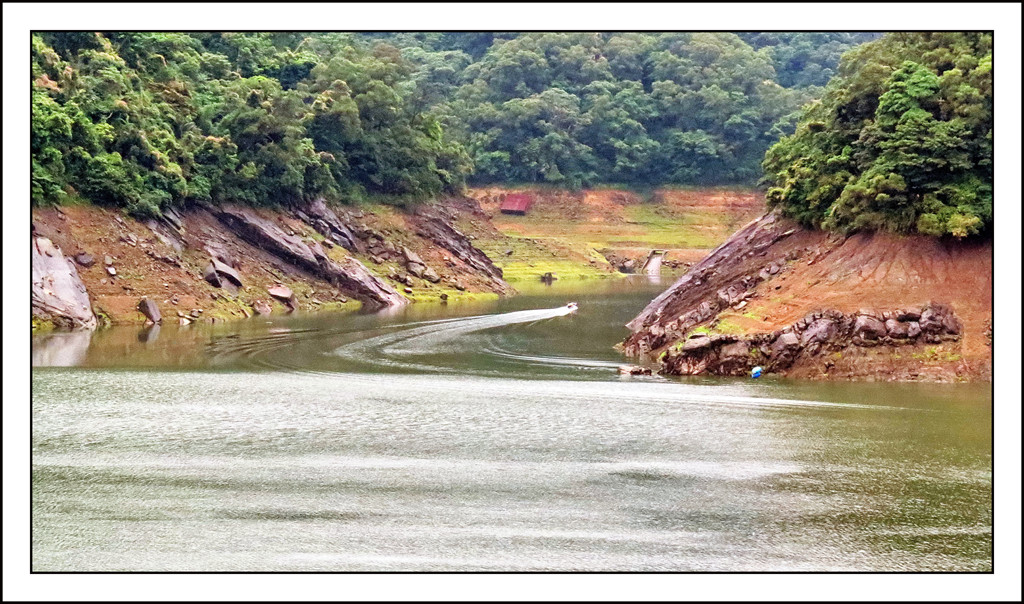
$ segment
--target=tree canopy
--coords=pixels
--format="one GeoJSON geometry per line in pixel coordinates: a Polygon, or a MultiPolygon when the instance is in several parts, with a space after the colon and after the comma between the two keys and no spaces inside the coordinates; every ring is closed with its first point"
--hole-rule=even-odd
{"type": "Polygon", "coordinates": [[[829,84],[822,99],[805,108],[795,132],[771,147],[764,160],[769,202],[809,225],[850,230],[875,229],[963,237],[985,233],[992,224],[992,35],[983,33],[899,33],[859,46],[843,56],[838,76],[829,84]]]}
{"type": "Polygon", "coordinates": [[[873,37],[869,34],[789,34],[764,37],[726,33],[498,33],[486,34],[374,34],[403,49],[403,54],[418,66],[424,97],[430,99],[432,112],[465,144],[476,166],[470,183],[537,182],[573,187],[612,182],[630,185],[753,183],[761,173],[760,164],[766,149],[783,134],[792,132],[798,107],[816,96],[838,64],[840,52],[873,37]]]}
{"type": "Polygon", "coordinates": [[[437,119],[416,107],[411,67],[397,49],[380,43],[370,48],[362,39],[332,33],[308,37],[297,34],[43,33],[32,36],[32,194],[34,203],[59,203],[71,193],[93,202],[123,207],[136,214],[156,214],[166,207],[194,201],[233,201],[257,205],[283,205],[322,195],[353,200],[370,195],[397,200],[422,199],[462,187],[471,164],[462,146],[446,136],[437,119]]]}
{"type": "Polygon", "coordinates": [[[798,107],[819,96],[842,51],[874,36],[868,34],[596,33],[266,33],[40,32],[32,36],[32,199],[37,204],[60,203],[70,196],[119,207],[142,216],[191,202],[237,202],[258,205],[285,205],[320,196],[341,201],[375,198],[400,202],[423,200],[474,183],[549,183],[570,187],[609,182],[640,185],[754,183],[767,147],[794,129],[798,107]]]}

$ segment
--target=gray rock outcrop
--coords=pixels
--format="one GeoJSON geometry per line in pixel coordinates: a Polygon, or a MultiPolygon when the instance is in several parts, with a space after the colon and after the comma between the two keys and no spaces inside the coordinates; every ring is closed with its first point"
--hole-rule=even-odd
{"type": "Polygon", "coordinates": [[[51,321],[55,326],[74,329],[93,329],[97,324],[86,289],[78,273],[73,260],[65,257],[59,248],[46,238],[39,237],[32,240],[32,316],[51,321]]]}
{"type": "Polygon", "coordinates": [[[682,338],[694,327],[711,319],[724,309],[741,304],[751,296],[760,283],[777,277],[786,271],[786,261],[800,253],[799,234],[794,239],[795,223],[774,213],[768,213],[746,225],[692,268],[669,288],[650,303],[640,314],[626,325],[634,332],[622,344],[623,351],[629,356],[644,356],[682,338]],[[763,258],[757,267],[751,265],[750,258],[763,258]],[[775,245],[782,240],[786,240],[783,245],[775,245]]]}
{"type": "Polygon", "coordinates": [[[850,346],[900,346],[959,339],[960,322],[949,306],[934,301],[921,309],[879,312],[866,309],[850,315],[834,310],[815,311],[784,329],[769,333],[757,333],[745,336],[695,334],[667,351],[662,359],[662,373],[681,375],[711,374],[728,375],[743,375],[756,365],[761,365],[768,371],[780,371],[791,367],[797,359],[839,351],[850,346]],[[928,332],[918,325],[917,321],[905,320],[913,317],[927,318],[928,332]]]}
{"type": "Polygon", "coordinates": [[[321,234],[328,239],[350,251],[357,251],[356,236],[352,231],[325,202],[322,198],[318,198],[308,205],[300,217],[311,225],[321,234]]]}
{"type": "Polygon", "coordinates": [[[359,261],[350,257],[339,263],[329,258],[319,243],[312,241],[303,241],[300,237],[286,233],[282,228],[249,209],[229,206],[216,210],[218,219],[245,237],[250,242],[284,260],[328,281],[337,287],[348,290],[370,307],[388,307],[405,305],[408,300],[386,283],[375,276],[359,261]]]}
{"type": "Polygon", "coordinates": [[[482,250],[474,246],[466,235],[453,226],[451,219],[444,214],[442,209],[432,206],[424,206],[417,209],[415,220],[417,234],[429,240],[438,246],[447,250],[456,258],[478,273],[490,280],[493,289],[502,295],[515,292],[503,279],[503,273],[482,250]]]}

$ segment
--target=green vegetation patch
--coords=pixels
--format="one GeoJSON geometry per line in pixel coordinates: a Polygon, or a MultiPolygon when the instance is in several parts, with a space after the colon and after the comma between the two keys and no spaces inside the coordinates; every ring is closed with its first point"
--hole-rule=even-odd
{"type": "Polygon", "coordinates": [[[33,316],[31,320],[31,329],[32,333],[41,333],[51,331],[55,329],[55,325],[52,321],[33,316]]]}
{"type": "Polygon", "coordinates": [[[644,192],[656,184],[701,185],[755,181],[764,151],[781,135],[792,131],[794,111],[815,96],[835,70],[838,53],[871,38],[874,34],[823,33],[737,34],[724,32],[632,33],[482,32],[382,33],[220,32],[82,32],[38,32],[31,37],[31,190],[34,205],[61,204],[83,199],[145,217],[195,202],[229,202],[260,206],[294,205],[317,197],[354,204],[375,200],[402,206],[461,191],[465,183],[519,183],[576,189],[588,183],[617,182],[644,192]]]}
{"type": "Polygon", "coordinates": [[[992,224],[993,130],[992,33],[912,32],[888,35],[844,54],[837,79],[830,83],[822,99],[805,107],[795,133],[782,139],[768,151],[764,163],[768,202],[808,225],[843,230],[875,229],[961,238],[989,233],[992,224]]]}

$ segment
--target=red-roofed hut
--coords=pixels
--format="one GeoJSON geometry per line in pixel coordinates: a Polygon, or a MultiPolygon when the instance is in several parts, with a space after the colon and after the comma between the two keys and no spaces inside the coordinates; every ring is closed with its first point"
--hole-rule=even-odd
{"type": "Polygon", "coordinates": [[[531,207],[533,203],[533,195],[526,193],[515,193],[507,195],[500,205],[500,211],[505,214],[525,215],[531,207]]]}

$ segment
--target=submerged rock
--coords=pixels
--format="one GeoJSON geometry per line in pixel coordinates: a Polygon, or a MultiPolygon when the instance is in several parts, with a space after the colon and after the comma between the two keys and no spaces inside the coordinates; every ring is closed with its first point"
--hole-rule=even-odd
{"type": "Polygon", "coordinates": [[[256,314],[260,316],[268,316],[272,314],[272,309],[269,303],[263,300],[258,300],[253,304],[253,308],[256,314]]]}
{"type": "Polygon", "coordinates": [[[617,368],[620,375],[652,375],[652,370],[649,368],[632,365],[622,365],[617,368]]]}

